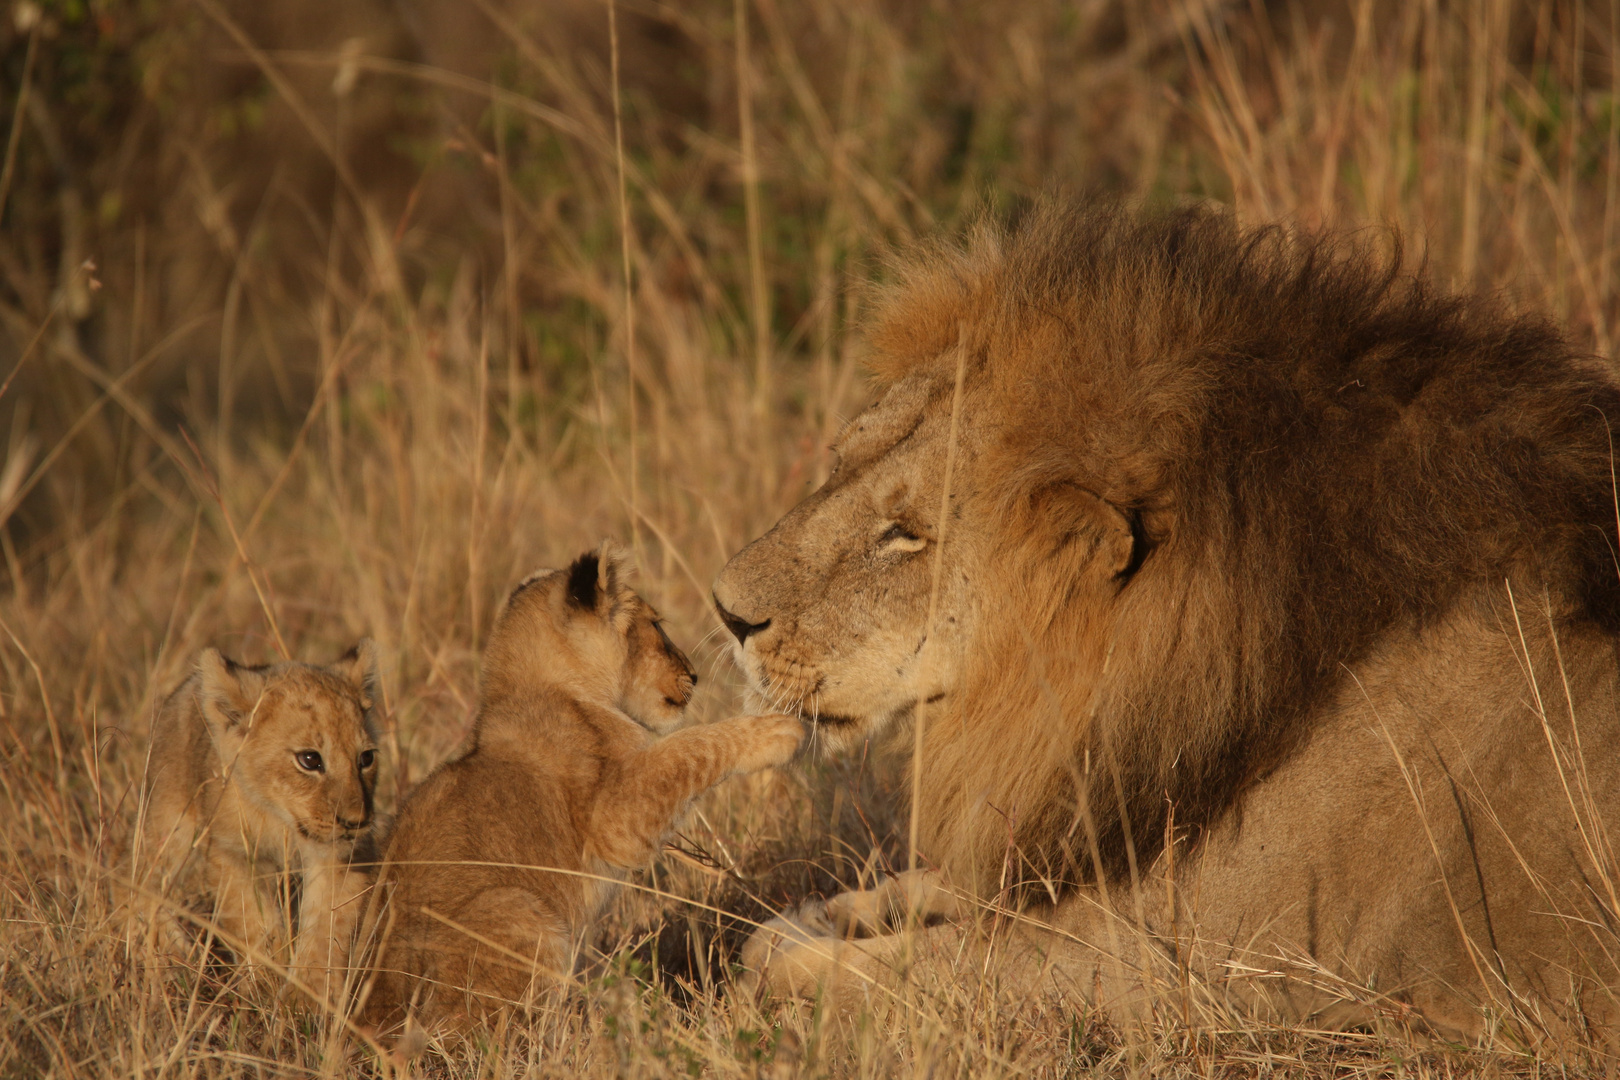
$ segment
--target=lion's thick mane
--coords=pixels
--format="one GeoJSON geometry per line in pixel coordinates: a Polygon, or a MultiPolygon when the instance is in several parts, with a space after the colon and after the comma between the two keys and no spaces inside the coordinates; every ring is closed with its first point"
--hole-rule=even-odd
{"type": "Polygon", "coordinates": [[[1620,391],[1598,362],[1579,356],[1548,321],[1431,287],[1369,241],[1242,227],[1210,208],[1151,214],[1045,208],[1012,229],[981,228],[964,248],[928,247],[899,260],[874,327],[872,368],[881,387],[934,366],[948,386],[961,343],[967,354],[966,422],[990,434],[975,473],[994,478],[999,580],[981,583],[979,623],[959,704],[928,720],[921,792],[925,846],[934,857],[998,881],[1004,852],[1016,849],[1019,877],[1061,883],[1146,865],[1162,848],[1169,822],[1195,831],[1233,808],[1240,795],[1311,736],[1315,711],[1377,643],[1512,589],[1550,607],[1556,618],[1620,630],[1620,586],[1610,425],[1620,422],[1620,391]],[[1106,606],[1072,595],[1078,558],[1051,558],[1068,526],[1041,495],[1068,485],[1099,496],[1128,515],[1138,546],[1117,594],[1106,606]]]}

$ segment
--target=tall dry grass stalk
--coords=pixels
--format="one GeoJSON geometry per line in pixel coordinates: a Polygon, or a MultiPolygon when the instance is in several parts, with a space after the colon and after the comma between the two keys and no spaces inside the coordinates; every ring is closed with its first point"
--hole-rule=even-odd
{"type": "MultiPolygon", "coordinates": [[[[458,744],[473,710],[480,631],[508,584],[610,536],[638,538],[642,588],[669,616],[703,672],[699,717],[728,713],[739,696],[707,597],[721,563],[826,474],[825,443],[861,402],[858,283],[881,272],[877,251],[1050,188],[1110,188],[1142,199],[1226,198],[1251,217],[1400,229],[1438,277],[1548,306],[1602,353],[1611,349],[1620,150],[1620,27],[1613,4],[1314,2],[1251,6],[1180,0],[1156,6],[1023,0],[995,6],[722,0],[662,13],[685,33],[717,119],[659,111],[657,72],[636,69],[615,22],[611,55],[490,0],[477,4],[502,41],[494,79],[389,53],[359,36],[321,48],[268,48],[243,27],[244,6],[199,0],[183,24],[152,30],[212,42],[209,58],[264,89],[251,108],[291,119],[256,206],[231,203],[243,183],[203,147],[157,139],[152,153],[175,168],[158,217],[129,221],[102,205],[97,250],[86,249],[90,172],[62,171],[60,200],[14,191],[0,242],[1,310],[11,367],[0,395],[9,440],[0,489],[6,588],[0,599],[0,1076],[343,1075],[379,1067],[323,1010],[278,997],[278,981],[204,967],[166,978],[129,898],[153,881],[135,838],[150,717],[204,644],[253,661],[282,652],[318,661],[368,633],[385,656],[385,806],[458,744]],[[394,202],[360,166],[369,80],[436,108],[414,174],[394,202]],[[450,175],[494,198],[457,207],[483,231],[457,251],[445,217],[425,217],[434,186],[450,175]],[[297,188],[295,153],[308,152],[332,177],[320,200],[297,188]]],[[[865,757],[724,788],[698,809],[679,841],[614,913],[580,994],[531,1028],[502,1030],[429,1059],[434,1075],[1145,1074],[1194,1075],[1538,1072],[1510,1041],[1447,1051],[1387,1030],[1329,1036],[1240,1018],[1191,993],[1126,1035],[1096,1016],[1015,1006],[975,980],[912,995],[852,1031],[811,1010],[776,1014],[724,989],[738,928],[814,888],[858,885],[907,857],[894,765],[865,757]]],[[[1,199],[18,160],[50,162],[62,103],[43,92],[20,134],[42,37],[25,26],[1,199]]]]}

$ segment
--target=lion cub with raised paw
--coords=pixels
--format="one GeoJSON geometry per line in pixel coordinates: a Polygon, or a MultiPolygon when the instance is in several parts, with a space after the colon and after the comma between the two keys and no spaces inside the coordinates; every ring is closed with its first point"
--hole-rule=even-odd
{"type": "Polygon", "coordinates": [[[384,851],[378,895],[361,936],[374,953],[357,1012],[359,1021],[381,1036],[393,1037],[409,1016],[420,1026],[461,1028],[510,1006],[524,1007],[571,975],[584,938],[628,872],[648,864],[688,803],[726,778],[788,763],[806,735],[799,720],[783,715],[742,716],[657,737],[680,721],[697,681],[687,657],[664,634],[657,611],[626,585],[626,559],[607,544],[562,570],[536,572],[511,591],[490,633],[470,751],[431,774],[403,805],[384,851]]]}
{"type": "MultiPolygon", "coordinates": [[[[374,645],[364,638],[339,660],[325,668],[293,661],[255,667],[236,663],[210,647],[200,654],[193,673],[164,703],[153,725],[147,771],[147,805],[143,832],[145,856],[157,870],[153,893],[177,898],[220,930],[224,943],[243,965],[283,961],[289,923],[295,926],[289,973],[294,983],[324,1001],[329,991],[328,971],[344,964],[370,879],[350,864],[358,847],[370,839],[376,766],[374,719],[377,680],[374,645]],[[284,910],[283,899],[297,894],[296,914],[284,910]]],[[[196,919],[172,914],[158,915],[165,951],[184,956],[201,935],[196,919]]]]}

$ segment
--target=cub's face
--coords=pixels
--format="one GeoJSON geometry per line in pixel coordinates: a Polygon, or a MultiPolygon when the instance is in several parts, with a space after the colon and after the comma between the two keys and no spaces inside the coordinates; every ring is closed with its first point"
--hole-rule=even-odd
{"type": "Polygon", "coordinates": [[[844,750],[909,718],[920,701],[937,702],[953,691],[970,607],[966,599],[974,540],[962,514],[977,486],[971,469],[975,432],[963,423],[951,483],[952,520],[940,560],[939,520],[950,439],[951,384],[911,379],[897,383],[881,400],[850,422],[834,446],[839,464],[825,484],[729,561],[712,587],[716,608],[733,635],[737,661],[769,708],[797,713],[813,723],[824,747],[844,750]]]}
{"type": "Polygon", "coordinates": [[[375,675],[370,641],[326,669],[293,662],[257,669],[235,665],[210,649],[200,661],[204,714],[229,780],[253,806],[307,842],[346,843],[357,839],[371,826],[377,765],[376,742],[371,728],[375,675]]]}
{"type": "Polygon", "coordinates": [[[686,655],[673,643],[664,630],[658,612],[637,596],[641,609],[631,621],[625,641],[627,652],[622,709],[646,727],[658,732],[667,731],[680,722],[695,690],[697,677],[686,655]]]}
{"type": "Polygon", "coordinates": [[[627,554],[606,542],[597,549],[583,554],[562,570],[536,570],[510,593],[492,631],[484,654],[484,695],[528,692],[523,688],[541,684],[562,687],[579,699],[621,711],[652,731],[665,732],[680,721],[698,680],[688,659],[663,631],[660,614],[627,584],[630,571],[627,554]]]}

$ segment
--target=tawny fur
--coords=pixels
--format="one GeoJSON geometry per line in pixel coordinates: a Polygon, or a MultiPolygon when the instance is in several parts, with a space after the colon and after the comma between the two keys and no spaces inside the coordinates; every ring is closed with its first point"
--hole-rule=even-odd
{"type": "Polygon", "coordinates": [[[513,591],[495,622],[485,654],[479,706],[469,751],[432,774],[404,803],[385,850],[377,905],[364,936],[375,950],[359,1017],[385,1037],[396,1034],[408,1015],[424,1028],[459,1027],[507,1008],[528,1006],[570,977],[589,929],[628,872],[648,863],[691,800],[729,776],[783,764],[795,755],[805,735],[802,723],[788,716],[744,716],[656,737],[680,721],[697,680],[686,658],[662,631],[657,611],[627,586],[622,556],[606,547],[561,570],[534,574],[513,591]]]}
{"type": "Polygon", "coordinates": [[[177,903],[217,926],[230,950],[244,963],[287,963],[288,929],[297,929],[290,960],[292,977],[319,998],[328,994],[328,971],[343,965],[367,880],[349,864],[369,838],[376,769],[373,718],[377,692],[375,649],[364,639],[340,660],[324,668],[291,661],[259,667],[237,664],[210,648],[199,655],[194,673],[163,704],[154,723],[148,760],[143,859],[158,872],[148,880],[165,949],[185,957],[204,925],[168,906],[177,903]],[[299,896],[297,914],[285,910],[282,897],[299,896]]]}
{"type": "MultiPolygon", "coordinates": [[[[1480,1005],[1521,1009],[1527,999],[1614,1017],[1613,862],[1599,837],[1620,812],[1614,636],[1620,625],[1611,423],[1620,422],[1620,391],[1605,366],[1577,354],[1545,319],[1508,313],[1497,300],[1443,294],[1355,240],[1242,227],[1212,208],[1148,214],[1044,207],[1013,229],[981,228],[964,250],[928,247],[899,262],[872,334],[879,401],[845,428],[829,482],[729,563],[714,587],[745,667],[764,693],[819,717],[830,746],[924,723],[918,830],[924,855],[979,898],[1014,897],[1093,945],[1103,937],[1085,905],[1154,877],[1127,905],[1161,935],[1186,914],[1164,879],[1197,891],[1205,936],[1229,948],[1305,957],[1348,985],[1375,985],[1449,1031],[1481,1031],[1480,1005]],[[940,520],[957,377],[962,377],[947,520],[940,520]]],[[[1098,963],[1073,954],[1071,991],[1090,996],[1098,963]]],[[[1074,942],[1034,943],[1036,969],[1074,942]]],[[[1295,1012],[1327,1016],[1319,996],[1298,995],[1295,1012]]]]}

